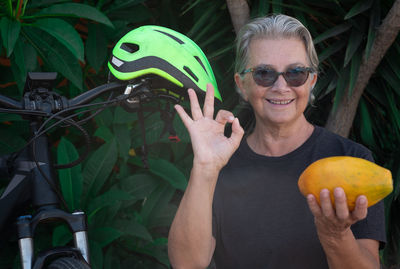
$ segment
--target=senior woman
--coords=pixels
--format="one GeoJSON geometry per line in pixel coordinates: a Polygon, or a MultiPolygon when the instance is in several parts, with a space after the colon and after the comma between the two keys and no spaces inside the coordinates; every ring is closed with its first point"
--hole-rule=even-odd
{"type": "Polygon", "coordinates": [[[335,188],[334,193],[336,210],[332,207],[328,189],[321,190],[321,206],[311,194],[305,200],[298,190],[297,181],[300,174],[312,162],[328,156],[349,155],[372,160],[370,151],[362,146],[309,123],[303,115],[317,78],[318,59],[308,30],[297,19],[284,15],[274,15],[253,20],[243,27],[238,35],[237,45],[235,82],[242,98],[250,104],[254,112],[255,126],[251,133],[243,138],[244,131],[231,112],[220,110],[214,119],[213,89],[209,86],[202,110],[193,90],[189,90],[191,117],[179,106],[175,107],[190,134],[194,152],[193,166],[187,188],[182,199],[170,230],[168,247],[171,263],[174,268],[206,268],[213,259],[217,268],[339,268],[379,268],[379,245],[385,241],[383,206],[382,202],[367,209],[368,201],[364,195],[358,196],[355,209],[351,212],[347,209],[346,196],[342,188],[335,188]],[[224,137],[224,125],[232,123],[232,133],[230,137],[224,137]]]}

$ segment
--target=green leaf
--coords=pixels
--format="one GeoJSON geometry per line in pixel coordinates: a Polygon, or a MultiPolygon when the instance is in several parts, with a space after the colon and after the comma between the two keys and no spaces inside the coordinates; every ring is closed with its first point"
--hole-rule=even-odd
{"type": "Polygon", "coordinates": [[[103,26],[99,24],[94,24],[92,23],[88,25],[88,37],[86,41],[86,45],[87,59],[89,64],[98,72],[103,65],[106,60],[107,56],[107,40],[105,34],[105,30],[103,26]]]}
{"type": "Polygon", "coordinates": [[[89,242],[90,256],[91,268],[95,269],[99,269],[103,268],[103,252],[100,244],[97,242],[93,240],[90,240],[89,242]]]}
{"type": "Polygon", "coordinates": [[[51,35],[55,38],[61,43],[79,60],[83,62],[84,60],[84,48],[82,40],[79,35],[77,31],[68,23],[63,20],[55,18],[47,18],[38,20],[32,25],[37,27],[51,35]]]}
{"type": "Polygon", "coordinates": [[[117,229],[122,232],[124,236],[132,236],[140,238],[148,241],[152,241],[152,237],[147,228],[143,225],[139,223],[134,219],[127,220],[123,219],[125,220],[116,220],[113,225],[115,229],[117,229]]]}
{"type": "Polygon", "coordinates": [[[274,0],[272,3],[272,13],[274,13],[278,14],[282,13],[283,7],[282,2],[284,1],[280,0],[274,0]]]}
{"type": "Polygon", "coordinates": [[[370,146],[374,146],[375,144],[373,132],[372,127],[372,120],[368,111],[367,105],[366,104],[363,98],[361,98],[360,101],[359,105],[361,120],[361,137],[364,142],[368,145],[370,146]]]}
{"type": "Polygon", "coordinates": [[[53,231],[52,236],[52,245],[55,246],[63,246],[67,244],[68,242],[72,241],[72,234],[71,232],[66,225],[59,225],[61,226],[57,226],[53,231]]]}
{"type": "Polygon", "coordinates": [[[10,58],[11,64],[11,68],[13,75],[18,87],[20,97],[21,96],[22,96],[26,78],[27,72],[26,67],[24,50],[24,46],[23,42],[17,42],[14,47],[14,51],[10,58]]]}
{"type": "MultiPolygon", "coordinates": [[[[64,3],[62,4],[56,4],[51,6],[47,8],[42,9],[39,13],[36,13],[34,17],[38,18],[39,17],[53,17],[66,16],[71,17],[84,18],[98,22],[106,25],[110,27],[114,28],[112,23],[102,12],[91,6],[85,4],[75,3],[64,3]]],[[[28,17],[23,17],[26,19],[28,17]]]]}
{"type": "Polygon", "coordinates": [[[119,106],[115,108],[114,114],[114,118],[113,123],[116,124],[122,124],[133,123],[137,121],[138,120],[138,116],[137,113],[128,112],[121,107],[119,106]]]}
{"type": "Polygon", "coordinates": [[[340,50],[346,45],[346,41],[344,40],[339,40],[325,49],[321,52],[320,52],[318,57],[320,62],[322,63],[323,61],[331,56],[340,50]]]}
{"type": "Polygon", "coordinates": [[[15,20],[11,20],[7,17],[3,17],[0,22],[0,28],[2,41],[7,53],[5,54],[8,58],[12,53],[15,45],[18,39],[20,34],[21,26],[20,22],[15,20]]]}
{"type": "Polygon", "coordinates": [[[368,33],[367,42],[365,50],[365,54],[366,60],[369,58],[374,40],[375,40],[376,33],[376,29],[377,29],[380,23],[380,10],[381,12],[379,1],[375,1],[370,11],[370,16],[368,33]]]}
{"type": "Polygon", "coordinates": [[[104,269],[121,269],[121,263],[118,257],[117,253],[118,249],[117,251],[113,246],[110,246],[107,250],[107,251],[104,258],[104,269]]]}
{"type": "Polygon", "coordinates": [[[118,145],[119,152],[119,156],[126,162],[129,157],[129,151],[131,147],[131,142],[130,129],[125,125],[119,124],[115,124],[113,130],[114,128],[115,137],[117,141],[118,145]]]}
{"type": "Polygon", "coordinates": [[[26,26],[22,32],[27,38],[31,44],[36,50],[48,66],[50,70],[59,72],[79,88],[82,89],[82,73],[81,68],[75,56],[60,43],[54,38],[41,30],[37,28],[31,27],[26,26]]]}
{"type": "Polygon", "coordinates": [[[330,28],[326,31],[318,36],[314,39],[314,44],[317,44],[324,40],[325,40],[331,37],[336,37],[350,29],[352,25],[350,22],[345,22],[334,27],[330,28]]]}
{"type": "Polygon", "coordinates": [[[159,218],[160,214],[164,214],[164,212],[168,206],[168,204],[175,192],[175,189],[168,184],[163,183],[159,185],[151,194],[145,201],[141,211],[140,215],[145,225],[149,225],[153,223],[157,223],[155,219],[159,218]]]}
{"type": "Polygon", "coordinates": [[[163,159],[149,159],[149,168],[152,173],[162,178],[171,184],[173,187],[184,191],[186,189],[187,181],[184,175],[176,166],[169,162],[163,159]]]}
{"type": "Polygon", "coordinates": [[[147,174],[137,173],[129,177],[121,179],[120,185],[122,190],[124,190],[133,196],[138,199],[143,199],[150,195],[157,187],[159,184],[160,180],[154,176],[149,174],[147,174]]]}
{"type": "MultiPolygon", "coordinates": [[[[67,169],[59,169],[59,175],[61,190],[66,201],[68,205],[71,210],[75,210],[80,209],[81,205],[80,203],[81,201],[82,189],[83,181],[81,168],[81,164],[77,165],[67,169]]],[[[79,154],[73,144],[66,139],[67,138],[62,137],[57,149],[57,159],[59,164],[66,164],[76,160],[79,158],[79,154]]]]}
{"type": "Polygon", "coordinates": [[[92,229],[90,233],[90,238],[94,240],[99,243],[99,245],[103,248],[105,247],[117,239],[122,235],[122,233],[116,229],[111,227],[98,227],[100,228],[92,229]]]}
{"type": "Polygon", "coordinates": [[[357,79],[359,70],[361,63],[362,58],[362,54],[361,50],[358,50],[354,55],[352,58],[351,63],[350,71],[349,90],[349,96],[351,96],[353,92],[354,87],[357,79]]]}
{"type": "Polygon", "coordinates": [[[348,67],[347,67],[343,69],[342,69],[339,76],[338,81],[336,88],[335,97],[333,105],[333,111],[336,111],[337,108],[339,103],[340,103],[345,92],[347,88],[349,80],[349,76],[348,67]]]}
{"type": "Polygon", "coordinates": [[[115,188],[113,188],[104,193],[92,200],[90,202],[87,208],[88,215],[88,219],[91,220],[94,215],[99,211],[107,206],[113,205],[114,204],[120,201],[128,200],[132,200],[135,199],[134,197],[125,191],[120,190],[115,188]]]}
{"type": "Polygon", "coordinates": [[[94,136],[96,136],[102,139],[106,142],[110,142],[110,141],[114,140],[114,135],[111,131],[107,126],[101,126],[95,131],[94,136]]]}
{"type": "Polygon", "coordinates": [[[344,66],[348,66],[347,65],[352,59],[354,54],[360,46],[361,43],[363,38],[363,34],[359,29],[353,28],[352,32],[350,36],[348,44],[346,50],[344,62],[344,66]]]}
{"type": "Polygon", "coordinates": [[[355,5],[351,8],[347,14],[345,15],[344,20],[347,20],[363,12],[371,7],[373,0],[364,0],[362,1],[357,1],[355,5]]]}
{"type": "Polygon", "coordinates": [[[4,153],[5,154],[11,153],[21,149],[21,148],[25,146],[26,142],[19,134],[19,133],[14,130],[6,130],[2,129],[0,133],[0,152],[4,153]]]}
{"type": "Polygon", "coordinates": [[[105,183],[111,172],[113,167],[117,160],[117,150],[115,138],[109,142],[106,143],[94,152],[87,162],[83,170],[84,185],[86,190],[86,194],[87,198],[94,197],[98,193],[105,183]]]}

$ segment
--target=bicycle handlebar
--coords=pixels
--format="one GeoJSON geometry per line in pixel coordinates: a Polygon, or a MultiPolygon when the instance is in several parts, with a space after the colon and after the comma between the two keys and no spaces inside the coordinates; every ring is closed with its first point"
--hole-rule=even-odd
{"type": "MultiPolygon", "coordinates": [[[[61,110],[68,108],[72,108],[80,105],[85,104],[90,102],[99,96],[107,92],[115,91],[116,90],[123,89],[128,85],[125,83],[113,82],[111,83],[105,84],[92,89],[85,92],[69,100],[67,100],[67,104],[62,105],[62,107],[58,109],[61,110]]],[[[0,107],[3,108],[14,109],[18,109],[22,110],[27,108],[26,100],[20,101],[15,100],[11,98],[0,94],[0,107]]]]}

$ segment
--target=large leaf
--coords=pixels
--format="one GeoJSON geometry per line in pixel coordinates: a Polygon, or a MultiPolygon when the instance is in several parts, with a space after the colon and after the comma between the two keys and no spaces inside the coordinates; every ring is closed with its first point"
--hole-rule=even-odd
{"type": "Polygon", "coordinates": [[[379,1],[374,1],[373,7],[370,10],[370,16],[368,34],[367,42],[365,50],[365,55],[366,59],[368,59],[372,48],[372,45],[375,39],[376,34],[376,30],[379,25],[380,21],[380,15],[381,11],[379,3],[379,1]]]}
{"type": "Polygon", "coordinates": [[[330,57],[334,54],[340,50],[346,45],[346,41],[344,40],[340,40],[331,45],[327,48],[323,49],[322,52],[320,52],[318,57],[320,62],[322,62],[326,59],[330,57]]]}
{"type": "Polygon", "coordinates": [[[125,124],[115,124],[113,130],[114,128],[115,137],[117,141],[119,152],[119,156],[126,162],[129,157],[129,151],[131,147],[131,143],[130,130],[125,124]]]}
{"type": "Polygon", "coordinates": [[[186,189],[187,181],[183,173],[173,164],[163,159],[149,159],[149,167],[151,172],[162,178],[168,182],[175,188],[179,189],[183,191],[186,189]]]}
{"type": "Polygon", "coordinates": [[[19,37],[21,28],[21,25],[19,21],[9,19],[8,17],[3,17],[0,22],[0,28],[2,41],[7,53],[6,52],[7,57],[9,57],[13,51],[15,45],[19,37]]]}
{"type": "Polygon", "coordinates": [[[50,68],[50,70],[59,72],[63,75],[79,88],[82,88],[82,73],[81,68],[75,56],[60,43],[54,38],[41,30],[34,27],[30,27],[26,26],[23,31],[22,31],[42,58],[47,64],[50,68]]]}
{"type": "Polygon", "coordinates": [[[115,138],[109,142],[106,143],[94,152],[85,165],[83,172],[84,181],[87,198],[94,197],[99,191],[103,186],[110,174],[117,160],[117,148],[115,138]]]}
{"type": "Polygon", "coordinates": [[[363,98],[361,98],[360,101],[359,105],[361,118],[361,129],[360,131],[362,139],[366,144],[370,146],[374,146],[375,142],[374,141],[374,137],[372,127],[372,120],[368,111],[367,105],[366,104],[363,98]]]}
{"type": "MultiPolygon", "coordinates": [[[[81,206],[81,200],[83,180],[81,168],[81,164],[77,165],[67,169],[59,169],[59,176],[61,188],[64,197],[70,209],[73,210],[79,209],[81,206]]],[[[59,164],[66,164],[76,160],[79,156],[77,151],[73,144],[63,137],[60,142],[57,149],[57,159],[59,164]]]]}
{"type": "Polygon", "coordinates": [[[83,62],[84,60],[84,49],[82,40],[79,35],[77,31],[68,23],[63,20],[55,18],[47,18],[41,19],[36,21],[33,25],[37,27],[51,35],[55,38],[67,48],[79,60],[83,62]]]}
{"type": "Polygon", "coordinates": [[[110,20],[100,11],[95,8],[88,5],[77,3],[64,3],[62,4],[56,4],[51,6],[47,8],[42,9],[39,13],[36,13],[33,17],[54,17],[65,16],[89,19],[106,25],[113,28],[114,27],[110,20]]]}
{"type": "Polygon", "coordinates": [[[371,7],[373,0],[364,0],[362,1],[357,1],[355,5],[351,8],[347,14],[345,15],[344,20],[347,20],[363,12],[371,7]]]}
{"type": "Polygon", "coordinates": [[[123,219],[125,220],[117,220],[113,223],[113,227],[118,230],[122,232],[124,236],[132,236],[140,238],[146,240],[151,241],[152,237],[147,228],[143,225],[139,223],[134,219],[127,220],[123,219]]]}
{"type": "Polygon", "coordinates": [[[95,241],[99,243],[99,244],[102,248],[108,245],[118,238],[122,235],[122,233],[116,229],[111,227],[101,227],[91,230],[90,234],[90,238],[95,241]]]}
{"type": "Polygon", "coordinates": [[[10,59],[11,63],[11,69],[13,73],[14,78],[17,84],[19,92],[19,95],[22,96],[23,91],[27,74],[26,64],[25,62],[24,43],[22,42],[17,42],[15,45],[13,54],[12,54],[10,59]]]}
{"type": "Polygon", "coordinates": [[[89,242],[90,256],[91,268],[94,269],[102,269],[103,267],[103,252],[100,244],[97,242],[93,240],[90,240],[89,242]]]}
{"type": "Polygon", "coordinates": [[[107,57],[107,40],[105,35],[105,31],[103,26],[99,24],[90,23],[88,26],[88,37],[86,41],[86,53],[87,59],[90,65],[98,72],[103,65],[107,57]]]}
{"type": "Polygon", "coordinates": [[[122,179],[120,183],[121,189],[122,189],[138,199],[143,199],[150,195],[157,187],[159,184],[160,180],[156,177],[149,174],[137,173],[129,177],[122,179]]]}
{"type": "Polygon", "coordinates": [[[163,183],[159,185],[156,190],[153,191],[149,197],[147,197],[140,213],[142,220],[145,225],[150,225],[156,223],[155,219],[159,218],[160,214],[164,214],[163,212],[168,206],[168,204],[175,192],[175,189],[168,184],[163,183]]]}
{"type": "Polygon", "coordinates": [[[360,46],[361,43],[363,38],[363,34],[359,29],[353,28],[349,40],[346,50],[344,62],[344,66],[348,66],[347,65],[352,59],[354,55],[354,54],[360,46]]]}
{"type": "Polygon", "coordinates": [[[115,188],[113,188],[101,195],[90,201],[87,209],[89,222],[95,214],[102,209],[106,207],[114,204],[120,201],[128,200],[132,200],[135,198],[125,191],[120,190],[115,188]]]}
{"type": "Polygon", "coordinates": [[[63,246],[65,245],[73,239],[71,231],[70,231],[66,225],[59,225],[61,226],[57,226],[53,231],[52,236],[52,245],[55,246],[63,246]]]}

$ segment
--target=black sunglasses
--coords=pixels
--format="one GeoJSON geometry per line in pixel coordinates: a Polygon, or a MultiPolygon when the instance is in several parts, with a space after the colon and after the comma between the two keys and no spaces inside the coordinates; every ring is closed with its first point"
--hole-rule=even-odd
{"type": "Polygon", "coordinates": [[[309,74],[314,72],[312,68],[308,67],[296,67],[287,69],[285,72],[279,72],[267,66],[259,66],[252,68],[247,69],[241,72],[240,75],[243,75],[247,73],[252,72],[253,78],[256,83],[261,86],[266,87],[272,86],[276,81],[281,74],[289,86],[297,87],[304,84],[308,78],[309,74]]]}

